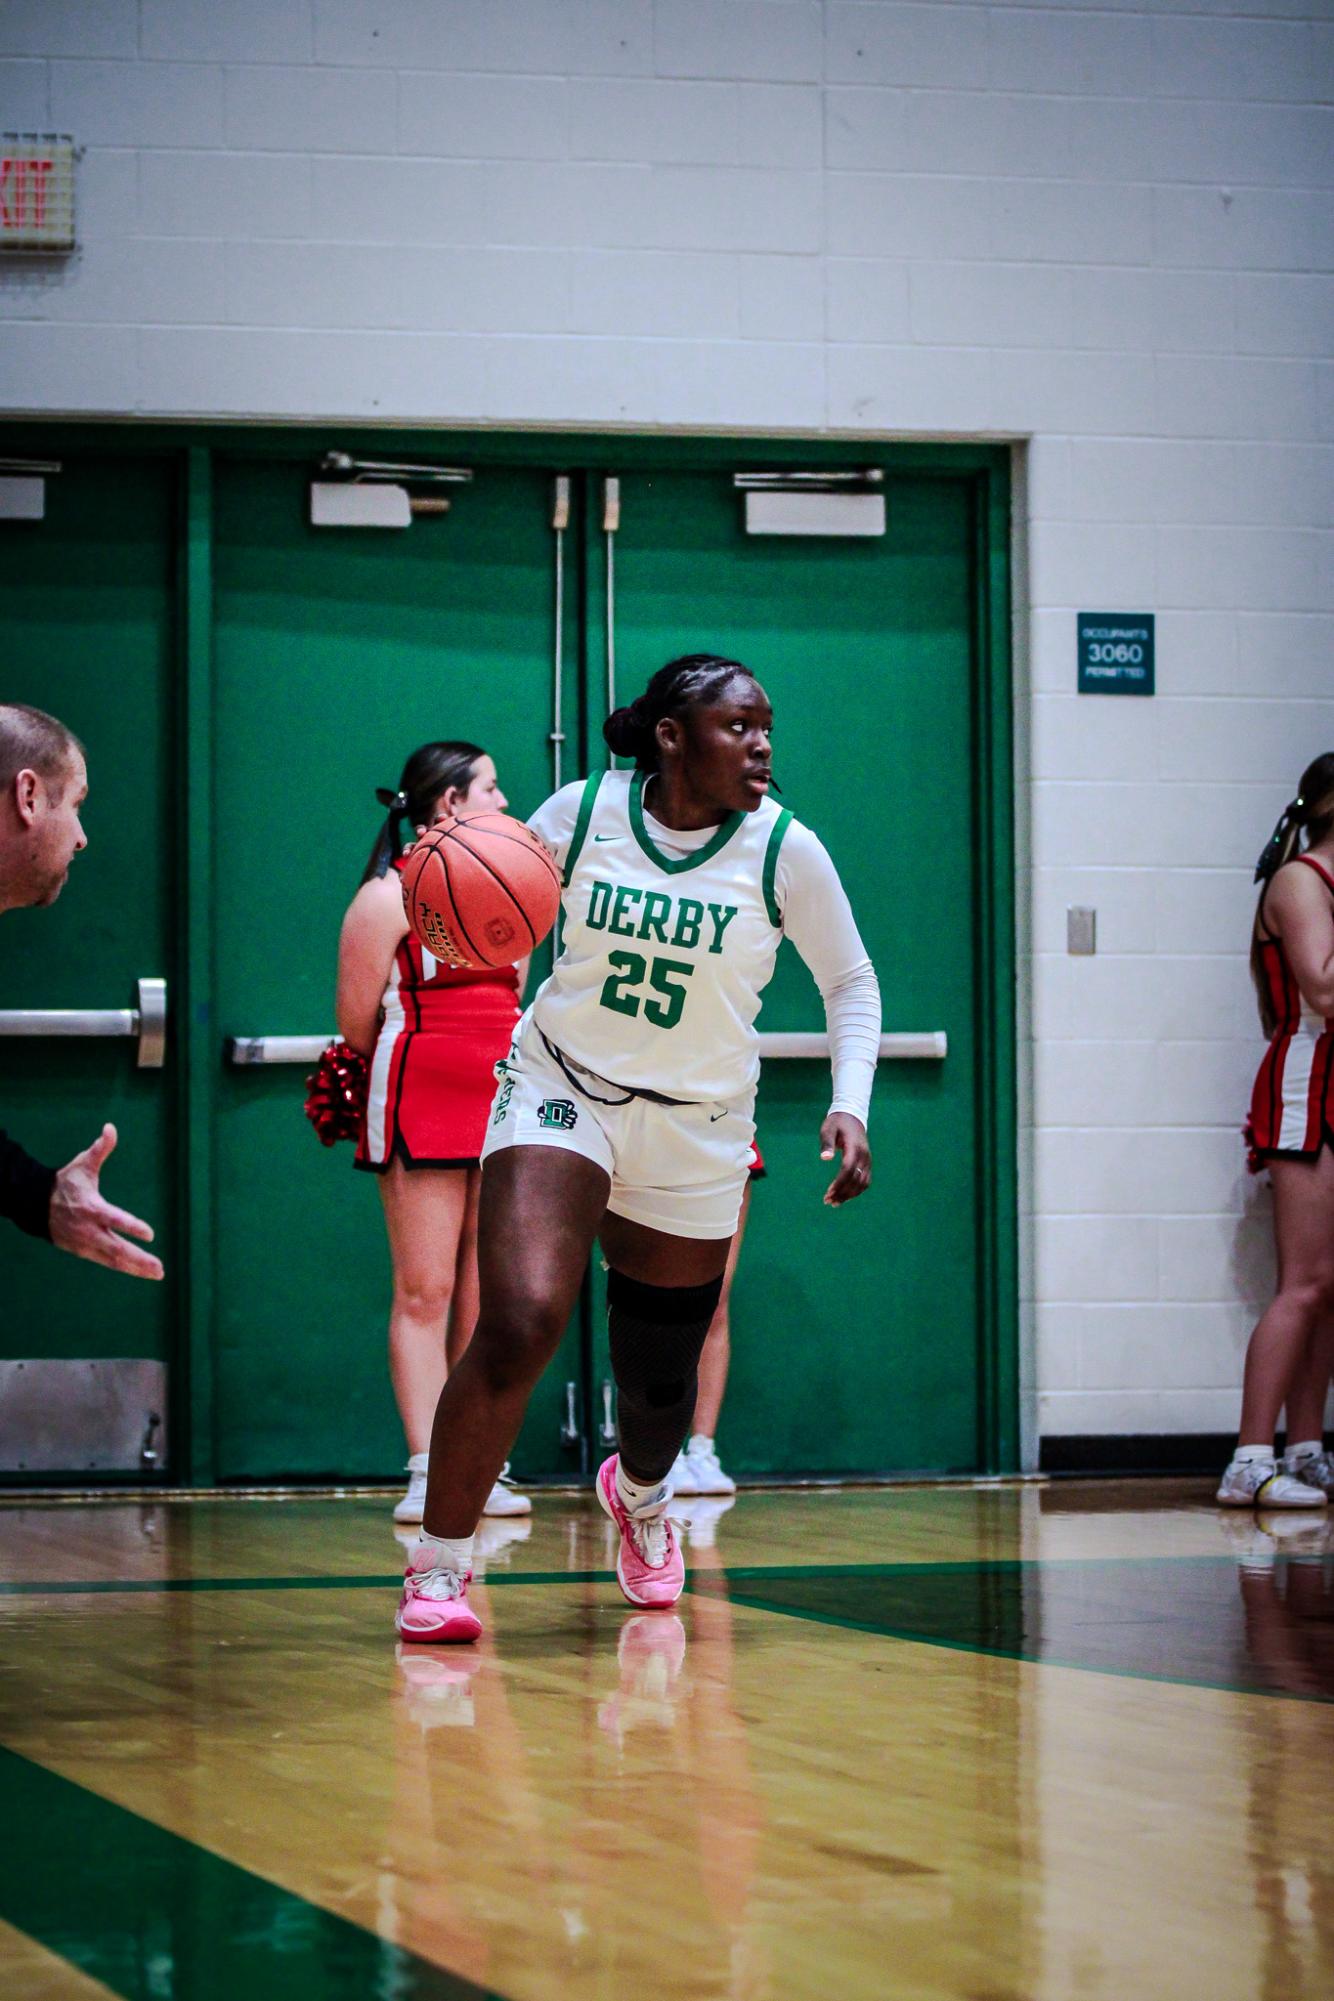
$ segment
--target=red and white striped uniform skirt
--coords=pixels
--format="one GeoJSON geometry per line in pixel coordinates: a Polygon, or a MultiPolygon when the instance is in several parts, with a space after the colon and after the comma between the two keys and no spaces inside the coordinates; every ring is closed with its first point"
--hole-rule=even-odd
{"type": "Polygon", "coordinates": [[[1263,940],[1262,966],[1279,1024],[1261,1062],[1254,1084],[1246,1135],[1251,1151],[1251,1171],[1260,1171],[1267,1157],[1314,1157],[1327,1139],[1334,1145],[1334,1033],[1331,1023],[1303,1009],[1299,992],[1278,940],[1263,940]]]}
{"type": "Polygon", "coordinates": [[[495,1092],[495,1064],[508,1050],[519,1011],[515,968],[507,967],[491,973],[464,974],[438,964],[411,938],[399,947],[382,1002],[382,1022],[370,1069],[366,1106],[355,1165],[382,1173],[397,1159],[409,1168],[453,1168],[477,1165],[495,1092]]]}

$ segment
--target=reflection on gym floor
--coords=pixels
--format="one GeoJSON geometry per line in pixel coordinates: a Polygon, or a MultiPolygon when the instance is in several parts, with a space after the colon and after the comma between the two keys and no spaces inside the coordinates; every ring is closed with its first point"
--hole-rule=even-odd
{"type": "Polygon", "coordinates": [[[533,1517],[485,1524],[477,1599],[487,1630],[476,1650],[394,1646],[391,1618],[400,1552],[379,1499],[0,1506],[3,1770],[24,1838],[0,1882],[0,1976],[9,1992],[186,1995],[206,1970],[212,1990],[343,1995],[656,1996],[1116,1996],[1176,1992],[1295,2001],[1334,1992],[1334,1884],[1324,1831],[1334,1716],[1334,1535],[1323,1520],[1220,1515],[1191,1483],[764,1493],[679,1503],[691,1585],[674,1614],[634,1615],[615,1593],[608,1525],[585,1496],[539,1496],[533,1517]]]}

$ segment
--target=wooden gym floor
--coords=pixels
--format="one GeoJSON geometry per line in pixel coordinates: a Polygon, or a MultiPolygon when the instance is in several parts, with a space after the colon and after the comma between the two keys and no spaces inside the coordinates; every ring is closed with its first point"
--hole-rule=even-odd
{"type": "Polygon", "coordinates": [[[140,2001],[417,2001],[693,2001],[693,1997],[1027,2001],[1326,2001],[1334,1991],[1334,1529],[1302,1518],[1220,1515],[1199,1482],[744,1494],[735,1504],[687,1503],[690,1586],[677,1615],[632,1616],[611,1582],[608,1526],[586,1496],[539,1497],[531,1524],[488,1526],[483,1643],[473,1651],[396,1648],[391,1623],[400,1558],[384,1498],[0,1505],[1,1993],[31,2001],[116,1995],[140,2001]]]}

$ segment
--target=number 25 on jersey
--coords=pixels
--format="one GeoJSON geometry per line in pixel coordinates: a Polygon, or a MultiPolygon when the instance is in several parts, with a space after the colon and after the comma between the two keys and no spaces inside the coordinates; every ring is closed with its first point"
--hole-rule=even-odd
{"type": "Polygon", "coordinates": [[[601,1006],[628,1016],[637,1016],[642,1008],[645,1018],[664,1029],[672,1029],[680,1021],[686,998],[686,983],[694,973],[694,967],[690,962],[658,957],[649,962],[639,953],[623,950],[610,952],[607,962],[614,970],[604,983],[599,997],[601,1006]],[[646,979],[651,992],[664,998],[643,997],[632,989],[644,987],[646,979]]]}

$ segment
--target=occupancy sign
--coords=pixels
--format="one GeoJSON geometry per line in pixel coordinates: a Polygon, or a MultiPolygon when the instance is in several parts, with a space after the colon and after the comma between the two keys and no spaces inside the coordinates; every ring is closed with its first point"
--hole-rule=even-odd
{"type": "Polygon", "coordinates": [[[1153,695],[1155,686],[1155,614],[1148,613],[1082,612],[1077,614],[1078,692],[1085,693],[1153,695]]]}

